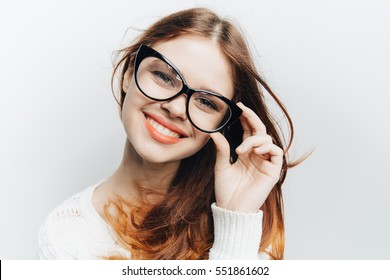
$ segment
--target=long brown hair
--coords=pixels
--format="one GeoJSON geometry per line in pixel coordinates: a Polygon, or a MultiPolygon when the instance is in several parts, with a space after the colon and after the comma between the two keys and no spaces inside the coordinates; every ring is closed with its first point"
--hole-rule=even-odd
{"type": "MultiPolygon", "coordinates": [[[[287,169],[296,165],[303,160],[287,164],[286,154],[291,146],[294,133],[292,121],[283,105],[257,71],[245,39],[237,27],[229,21],[218,17],[214,12],[204,8],[194,8],[175,13],[161,19],[148,28],[129,46],[118,51],[118,60],[115,65],[112,80],[112,88],[115,97],[114,83],[116,75],[118,75],[120,98],[118,102],[121,111],[126,94],[123,90],[123,81],[126,70],[132,69],[137,49],[141,44],[150,45],[160,41],[166,41],[182,35],[196,35],[215,40],[232,67],[234,86],[234,101],[243,103],[257,113],[267,128],[267,132],[273,139],[274,144],[285,150],[280,178],[261,208],[263,212],[263,230],[259,252],[265,252],[273,259],[283,259],[284,249],[284,221],[282,191],[282,186],[287,173],[287,169]],[[280,107],[288,122],[290,130],[290,138],[288,144],[283,142],[283,134],[265,104],[262,88],[266,90],[280,107]]],[[[210,139],[207,144],[198,152],[190,157],[182,160],[176,175],[171,183],[167,194],[156,204],[133,205],[121,198],[106,205],[105,213],[109,222],[116,231],[123,246],[131,251],[132,258],[141,259],[207,259],[209,250],[213,244],[214,234],[211,205],[215,201],[214,180],[215,148],[210,139]],[[117,211],[114,215],[109,215],[108,206],[114,206],[117,211]]],[[[237,160],[236,148],[242,141],[243,131],[239,121],[223,131],[231,146],[231,163],[237,160]]]]}

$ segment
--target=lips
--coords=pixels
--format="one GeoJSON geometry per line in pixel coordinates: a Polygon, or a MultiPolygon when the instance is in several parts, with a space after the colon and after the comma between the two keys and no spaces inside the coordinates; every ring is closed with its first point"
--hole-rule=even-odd
{"type": "Polygon", "coordinates": [[[147,129],[153,138],[159,142],[165,144],[174,144],[180,142],[184,138],[189,136],[186,133],[176,126],[167,122],[159,116],[148,113],[147,115],[145,112],[145,124],[147,129]]]}

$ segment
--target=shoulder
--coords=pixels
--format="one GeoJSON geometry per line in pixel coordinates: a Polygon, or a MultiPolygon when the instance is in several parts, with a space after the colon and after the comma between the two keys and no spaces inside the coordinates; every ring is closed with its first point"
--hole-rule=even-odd
{"type": "Polygon", "coordinates": [[[97,224],[98,219],[94,214],[90,200],[93,192],[100,183],[99,182],[74,195],[55,208],[47,217],[41,226],[38,235],[38,257],[41,259],[78,259],[82,255],[88,253],[82,251],[80,244],[86,244],[89,238],[89,234],[97,224]]]}

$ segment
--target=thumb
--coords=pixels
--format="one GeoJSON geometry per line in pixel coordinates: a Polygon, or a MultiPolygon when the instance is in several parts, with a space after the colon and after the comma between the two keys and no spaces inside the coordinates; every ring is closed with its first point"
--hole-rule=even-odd
{"type": "Polygon", "coordinates": [[[209,134],[214,143],[216,148],[216,159],[215,172],[219,172],[226,169],[226,168],[230,167],[230,147],[229,143],[226,139],[220,132],[216,132],[216,133],[209,134]]]}

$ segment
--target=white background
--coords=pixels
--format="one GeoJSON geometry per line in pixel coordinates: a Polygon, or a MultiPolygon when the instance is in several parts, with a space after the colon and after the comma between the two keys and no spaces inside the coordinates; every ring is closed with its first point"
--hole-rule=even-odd
{"type": "Polygon", "coordinates": [[[36,259],[36,242],[39,225],[50,211],[68,197],[109,176],[116,168],[121,160],[125,137],[110,88],[112,52],[128,43],[137,33],[128,27],[144,28],[159,18],[175,11],[196,6],[207,6],[223,16],[229,16],[240,24],[254,50],[258,65],[269,83],[285,104],[295,124],[295,140],[291,155],[296,158],[314,147],[315,151],[307,161],[290,171],[284,186],[286,222],[286,259],[390,259],[390,185],[388,177],[390,100],[389,80],[390,72],[390,3],[385,1],[173,1],[1,1],[0,9],[0,259],[36,259]]]}

